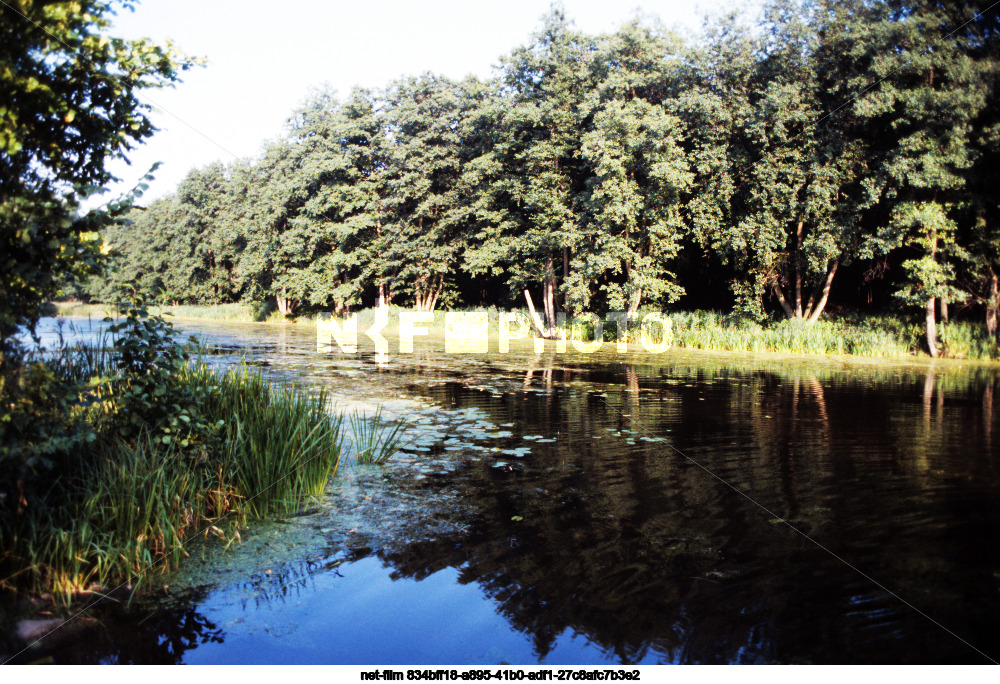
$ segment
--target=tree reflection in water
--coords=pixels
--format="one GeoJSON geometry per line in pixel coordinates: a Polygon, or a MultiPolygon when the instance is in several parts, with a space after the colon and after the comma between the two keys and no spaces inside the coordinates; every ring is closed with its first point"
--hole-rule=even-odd
{"type": "Polygon", "coordinates": [[[41,645],[19,655],[12,664],[32,662],[49,659],[55,664],[180,664],[188,652],[206,643],[223,643],[224,631],[198,611],[199,595],[184,597],[189,606],[181,608],[168,608],[161,605],[126,608],[114,605],[102,605],[91,612],[98,618],[96,625],[81,633],[79,638],[63,641],[51,650],[41,645]]]}
{"type": "Polygon", "coordinates": [[[539,444],[518,473],[498,472],[486,463],[473,463],[462,486],[463,502],[474,512],[466,533],[447,534],[378,553],[400,576],[420,578],[444,566],[460,568],[462,582],[479,584],[513,626],[532,637],[537,655],[545,657],[563,632],[579,633],[623,664],[647,659],[678,662],[982,662],[977,653],[787,526],[783,520],[892,588],[983,650],[997,652],[1000,623],[993,571],[1000,566],[1000,553],[981,544],[997,522],[998,456],[991,450],[993,381],[946,387],[934,373],[854,380],[803,373],[785,376],[727,371],[683,373],[655,367],[529,368],[520,383],[523,393],[496,390],[515,384],[496,377],[490,395],[450,382],[427,390],[440,405],[483,407],[499,422],[512,420],[523,432],[559,437],[552,445],[539,444]],[[672,450],[672,446],[761,504],[769,515],[672,450]],[[967,511],[955,521],[956,506],[967,511]],[[973,477],[983,486],[966,486],[973,477]]]}
{"type": "MultiPolygon", "coordinates": [[[[809,536],[996,659],[1000,653],[1000,549],[986,542],[1000,525],[1000,462],[993,443],[996,373],[948,374],[936,368],[843,373],[806,368],[781,372],[727,365],[629,364],[548,357],[443,371],[441,359],[432,355],[402,367],[381,369],[411,395],[422,395],[455,414],[472,407],[512,433],[479,444],[503,450],[528,445],[531,453],[511,456],[478,449],[446,451],[443,442],[380,471],[388,483],[372,503],[358,496],[365,519],[321,559],[295,559],[229,589],[248,615],[310,599],[351,563],[376,555],[395,578],[421,580],[453,567],[461,584],[477,586],[512,628],[529,638],[536,658],[545,660],[567,634],[584,638],[608,660],[620,662],[984,662],[977,653],[803,536],[809,536]],[[448,457],[454,467],[414,476],[416,466],[448,457]],[[492,467],[502,457],[517,469],[492,467]],[[709,472],[759,503],[753,504],[709,472]]],[[[225,634],[194,608],[120,617],[122,626],[93,647],[60,653],[60,660],[79,662],[179,662],[187,650],[206,643],[221,644],[225,634]]],[[[469,653],[456,649],[451,662],[468,662],[469,653]]],[[[322,630],[336,626],[335,605],[332,611],[322,630]]],[[[338,630],[338,641],[352,639],[352,630],[338,630]]],[[[343,503],[334,495],[330,510],[343,503]]]]}

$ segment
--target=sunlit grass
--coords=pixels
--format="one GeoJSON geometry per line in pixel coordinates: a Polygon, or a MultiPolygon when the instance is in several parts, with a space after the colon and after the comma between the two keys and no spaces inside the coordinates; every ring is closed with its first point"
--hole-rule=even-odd
{"type": "MultiPolygon", "coordinates": [[[[151,304],[147,307],[151,315],[164,315],[179,319],[213,320],[228,322],[251,322],[312,323],[314,318],[307,316],[298,316],[287,318],[269,307],[260,305],[254,306],[247,304],[231,303],[208,305],[175,305],[165,304],[161,305],[151,304]]],[[[88,317],[99,318],[118,315],[114,304],[86,304],[78,302],[53,302],[58,316],[88,317]]]]}
{"type": "MultiPolygon", "coordinates": [[[[95,438],[69,455],[44,492],[35,492],[32,505],[20,511],[8,501],[0,509],[0,588],[52,594],[69,601],[75,592],[130,584],[135,588],[153,575],[170,571],[189,553],[184,549],[195,533],[232,544],[249,519],[298,512],[310,498],[320,495],[340,465],[343,434],[341,417],[330,412],[326,395],[283,386],[243,367],[222,372],[196,365],[180,373],[174,380],[200,390],[195,394],[205,398],[199,410],[208,424],[219,426],[219,431],[187,450],[144,432],[131,439],[123,439],[114,431],[113,412],[105,410],[100,400],[80,403],[73,411],[93,425],[95,438]]],[[[52,356],[47,362],[66,377],[83,378],[109,369],[108,351],[79,348],[52,356]]]]}
{"type": "MultiPolygon", "coordinates": [[[[804,321],[784,320],[763,325],[747,320],[711,312],[675,312],[669,315],[673,327],[674,345],[679,348],[700,349],[725,351],[818,354],[840,354],[877,357],[888,357],[925,354],[923,323],[905,321],[891,316],[856,316],[817,321],[811,324],[804,321]]],[[[997,341],[988,337],[983,326],[966,322],[939,325],[939,337],[944,357],[994,359],[1000,358],[997,341]]]]}
{"type": "Polygon", "coordinates": [[[352,434],[351,446],[356,462],[363,464],[383,464],[397,452],[405,425],[401,422],[389,427],[382,416],[382,410],[380,406],[370,418],[360,414],[356,410],[350,417],[351,430],[352,434]]]}

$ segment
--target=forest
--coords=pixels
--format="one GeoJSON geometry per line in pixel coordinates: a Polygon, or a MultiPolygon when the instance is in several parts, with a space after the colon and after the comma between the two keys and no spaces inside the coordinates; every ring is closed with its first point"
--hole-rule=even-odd
{"type": "Polygon", "coordinates": [[[977,321],[994,338],[1000,302],[999,180],[1000,121],[996,3],[920,0],[775,0],[751,23],[736,15],[707,20],[699,37],[677,36],[649,19],[636,19],[607,36],[581,33],[556,5],[526,44],[499,58],[494,78],[455,80],[431,74],[403,77],[380,89],[357,88],[344,97],[320,89],[290,115],[285,136],[266,144],[257,157],[193,170],[172,194],[136,207],[102,233],[105,249],[117,255],[112,274],[87,281],[77,294],[107,303],[133,293],[179,303],[272,303],[284,316],[326,310],[337,314],[385,303],[423,310],[488,305],[537,307],[552,334],[558,312],[714,309],[753,319],[816,320],[826,312],[897,313],[926,322],[928,352],[936,356],[936,323],[950,315],[977,321]]]}

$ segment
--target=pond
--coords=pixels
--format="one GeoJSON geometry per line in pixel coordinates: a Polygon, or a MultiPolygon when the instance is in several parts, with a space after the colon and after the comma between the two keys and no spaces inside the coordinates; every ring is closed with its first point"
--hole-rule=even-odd
{"type": "Polygon", "coordinates": [[[1000,423],[994,399],[1000,380],[996,367],[957,363],[758,357],[675,351],[618,353],[611,344],[592,354],[558,353],[551,342],[538,354],[528,340],[507,354],[446,354],[439,339],[424,337],[410,355],[318,351],[313,327],[180,322],[179,328],[203,337],[213,362],[258,364],[286,382],[327,386],[343,411],[381,406],[390,418],[407,422],[403,449],[384,467],[345,466],[323,496],[298,517],[252,525],[241,546],[225,551],[212,544],[196,549],[179,574],[152,579],[163,597],[94,609],[103,626],[53,654],[56,662],[421,664],[764,663],[989,663],[1000,656],[1000,423]]]}

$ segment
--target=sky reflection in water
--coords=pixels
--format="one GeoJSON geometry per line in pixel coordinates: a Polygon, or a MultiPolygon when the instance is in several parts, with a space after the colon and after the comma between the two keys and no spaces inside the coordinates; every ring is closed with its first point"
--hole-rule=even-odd
{"type": "Polygon", "coordinates": [[[187,564],[180,577],[164,579],[176,592],[193,587],[178,604],[143,606],[144,613],[109,613],[106,635],[62,654],[62,660],[136,662],[498,663],[815,662],[987,662],[975,650],[879,588],[782,521],[855,566],[994,659],[1000,658],[1000,551],[990,542],[1000,524],[1000,472],[995,371],[952,364],[846,364],[840,360],[774,360],[679,352],[650,356],[534,354],[528,345],[507,355],[464,357],[443,354],[437,341],[378,365],[371,354],[318,355],[310,328],[184,324],[179,327],[203,334],[221,364],[245,357],[289,382],[327,385],[343,408],[385,404],[389,415],[409,420],[406,447],[386,469],[349,467],[309,516],[253,527],[244,548],[187,564]],[[750,496],[758,506],[712,477],[709,472],[750,496]]]}

